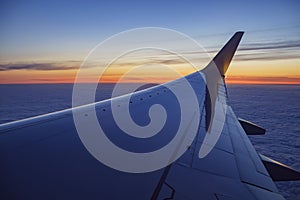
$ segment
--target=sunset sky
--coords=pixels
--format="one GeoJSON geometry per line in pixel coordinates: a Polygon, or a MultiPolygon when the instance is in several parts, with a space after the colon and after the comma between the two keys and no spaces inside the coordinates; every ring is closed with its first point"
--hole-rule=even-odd
{"type": "MultiPolygon", "coordinates": [[[[106,1],[61,1],[57,0],[49,1],[21,1],[12,0],[2,1],[0,3],[0,84],[17,83],[72,83],[79,67],[90,51],[99,43],[111,36],[125,30],[142,27],[162,27],[176,30],[188,35],[193,38],[202,45],[212,58],[218,51],[236,31],[245,31],[241,44],[227,75],[227,83],[279,84],[300,84],[300,5],[299,1],[196,1],[106,1]]],[[[117,67],[107,72],[104,81],[111,82],[116,81],[123,71],[129,68],[135,63],[141,64],[141,60],[136,56],[123,63],[119,62],[117,67]]],[[[159,55],[155,58],[158,64],[168,64],[172,67],[181,69],[186,74],[191,71],[185,69],[184,63],[179,62],[176,58],[159,55]]],[[[91,66],[87,69],[92,77],[96,69],[101,65],[101,61],[95,66],[91,66]]],[[[155,69],[152,74],[162,79],[167,76],[155,69]]],[[[189,48],[189,53],[193,53],[196,60],[199,56],[189,48]]],[[[180,42],[175,40],[171,42],[180,47],[180,42]]],[[[143,76],[134,80],[143,81],[143,76]]],[[[163,43],[171,41],[159,41],[163,43]]],[[[112,48],[118,48],[117,44],[112,48]]]]}

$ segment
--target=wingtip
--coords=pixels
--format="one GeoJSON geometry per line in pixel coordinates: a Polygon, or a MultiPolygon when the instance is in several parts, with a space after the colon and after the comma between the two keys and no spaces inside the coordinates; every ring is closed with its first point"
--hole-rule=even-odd
{"type": "Polygon", "coordinates": [[[238,31],[234,34],[244,34],[244,31],[238,31]]]}
{"type": "Polygon", "coordinates": [[[226,72],[233,57],[240,42],[244,33],[244,31],[237,31],[231,38],[218,53],[214,58],[213,61],[215,63],[219,70],[221,75],[224,77],[226,72]]]}

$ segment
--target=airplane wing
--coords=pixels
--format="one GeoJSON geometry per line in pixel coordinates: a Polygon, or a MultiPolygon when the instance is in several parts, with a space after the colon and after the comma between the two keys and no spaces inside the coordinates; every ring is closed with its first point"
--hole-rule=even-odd
{"type": "Polygon", "coordinates": [[[284,180],[299,179],[299,173],[291,169],[257,153],[246,134],[263,134],[265,130],[252,123],[237,118],[227,101],[227,91],[223,77],[244,33],[237,32],[204,70],[170,82],[133,93],[130,97],[127,95],[87,105],[0,125],[0,196],[5,199],[162,199],[284,199],[279,193],[273,181],[278,180],[284,180]],[[130,116],[134,122],[142,127],[147,126],[157,118],[155,109],[162,109],[156,105],[162,106],[167,117],[164,122],[164,126],[154,136],[144,135],[143,128],[139,136],[133,136],[120,129],[113,116],[113,109],[120,113],[124,113],[128,105],[129,103],[130,116]],[[98,120],[105,137],[92,141],[85,138],[92,137],[89,131],[79,136],[75,122],[77,117],[81,117],[83,125],[92,132],[91,124],[93,113],[98,120]],[[186,91],[183,85],[188,82],[194,92],[198,107],[188,107],[183,111],[180,106],[181,103],[174,94],[174,90],[179,90],[185,104],[189,104],[191,97],[185,95],[186,91]],[[165,146],[169,147],[165,159],[161,160],[162,167],[155,167],[152,161],[157,159],[146,152],[160,152],[165,146]],[[133,172],[131,163],[136,161],[130,157],[118,157],[118,151],[131,152],[127,155],[141,156],[133,172]],[[101,151],[96,154],[92,151],[98,148],[97,143],[108,140],[120,149],[113,150],[101,143],[101,151]],[[222,79],[209,80],[209,75],[212,71],[212,65],[216,65],[222,79]],[[175,135],[178,131],[182,135],[178,139],[175,135]],[[87,148],[87,141],[93,143],[87,148]],[[99,158],[107,159],[100,163],[99,158]],[[143,165],[139,166],[142,161],[143,165]]]}

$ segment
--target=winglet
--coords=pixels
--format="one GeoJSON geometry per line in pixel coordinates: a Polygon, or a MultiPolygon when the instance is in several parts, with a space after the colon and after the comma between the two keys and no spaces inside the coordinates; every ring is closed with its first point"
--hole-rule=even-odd
{"type": "Polygon", "coordinates": [[[224,77],[227,70],[232,59],[237,48],[244,33],[245,32],[238,31],[240,32],[236,32],[232,37],[218,53],[213,59],[212,61],[215,63],[219,70],[220,74],[224,77]]]}
{"type": "MultiPolygon", "coordinates": [[[[217,98],[219,97],[219,86],[224,83],[226,89],[225,83],[222,79],[225,75],[233,56],[238,46],[243,35],[243,32],[236,32],[233,36],[225,45],[207,66],[201,71],[205,76],[206,85],[207,89],[205,100],[206,118],[206,127],[207,133],[203,141],[210,141],[210,144],[216,144],[217,141],[221,133],[222,128],[218,125],[215,125],[217,120],[214,120],[215,116],[220,121],[220,118],[225,120],[225,111],[217,112],[219,115],[215,115],[215,109],[221,109],[222,106],[216,107],[217,98]],[[212,130],[213,125],[215,128],[213,132],[213,128],[212,130]]],[[[209,148],[205,148],[202,146],[199,152],[199,158],[202,158],[208,154],[212,149],[213,145],[209,145],[209,148]]]]}

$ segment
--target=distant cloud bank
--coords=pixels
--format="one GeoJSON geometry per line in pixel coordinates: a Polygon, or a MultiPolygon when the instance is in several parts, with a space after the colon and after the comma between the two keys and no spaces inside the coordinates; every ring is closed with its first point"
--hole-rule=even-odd
{"type": "Polygon", "coordinates": [[[20,63],[18,64],[0,64],[0,71],[19,70],[40,70],[44,71],[61,70],[69,70],[78,69],[78,64],[76,63],[64,64],[66,63],[20,63]]]}

